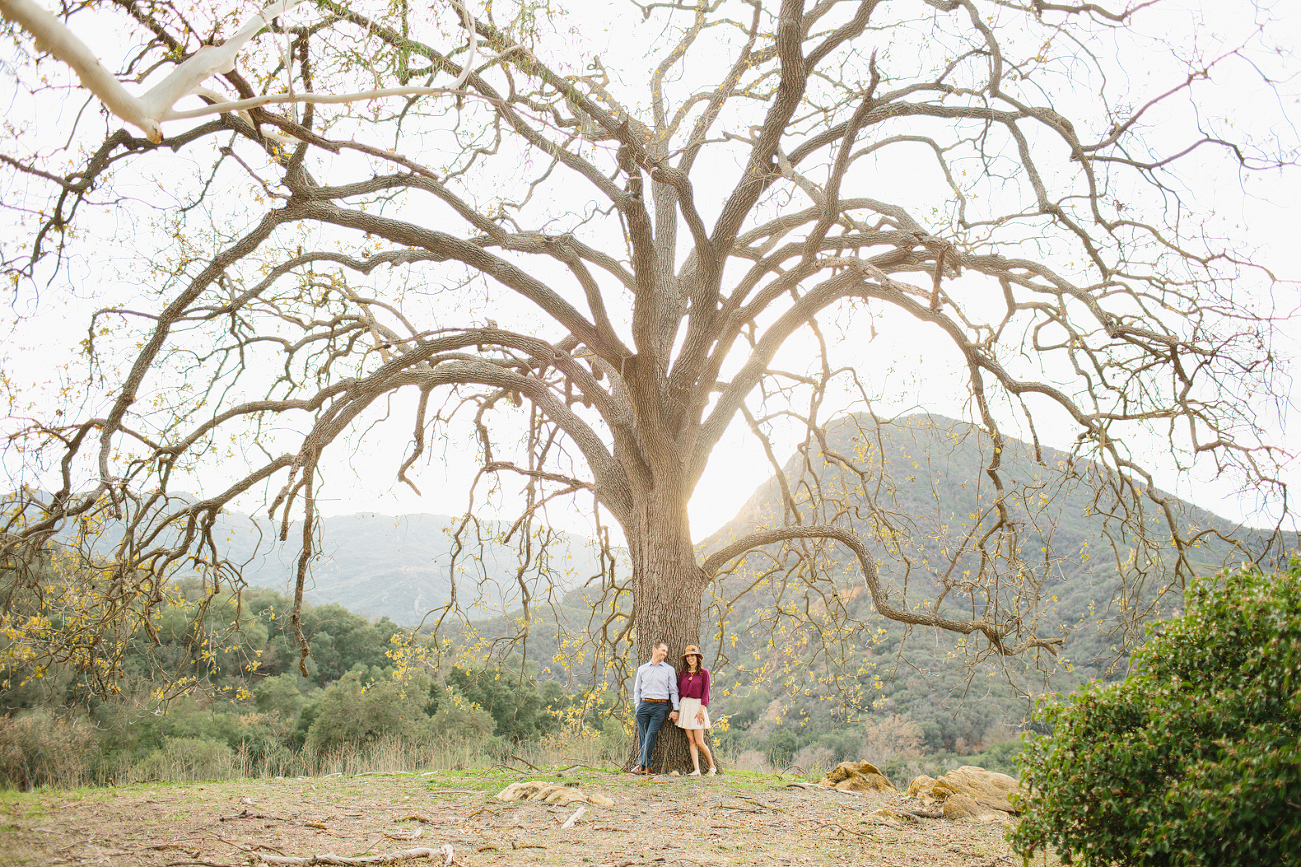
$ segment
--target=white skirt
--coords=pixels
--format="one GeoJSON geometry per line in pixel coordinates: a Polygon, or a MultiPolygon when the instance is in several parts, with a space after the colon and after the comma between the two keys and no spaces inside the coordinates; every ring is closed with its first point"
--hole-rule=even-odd
{"type": "Polygon", "coordinates": [[[680,703],[677,724],[681,729],[710,729],[712,726],[707,708],[701,706],[700,700],[695,698],[681,698],[680,703]],[[703,724],[697,721],[696,714],[703,710],[703,724]]]}

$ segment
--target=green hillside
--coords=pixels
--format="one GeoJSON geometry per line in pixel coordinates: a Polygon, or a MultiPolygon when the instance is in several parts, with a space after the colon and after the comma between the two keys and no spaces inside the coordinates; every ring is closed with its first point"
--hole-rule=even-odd
{"type": "MultiPolygon", "coordinates": [[[[824,445],[792,457],[784,467],[788,488],[813,478],[823,496],[836,502],[839,522],[847,524],[874,551],[884,586],[905,603],[929,603],[937,593],[941,574],[977,573],[981,564],[971,539],[989,523],[995,494],[985,471],[994,450],[989,438],[970,425],[936,416],[913,415],[879,426],[856,414],[828,425],[824,445]],[[851,456],[870,473],[870,485],[828,456],[851,456]]],[[[1156,604],[1166,590],[1176,591],[1164,604],[1178,605],[1179,584],[1174,581],[1168,534],[1156,505],[1126,526],[1115,499],[1107,492],[1097,495],[1099,467],[1049,447],[1035,451],[1025,442],[1009,439],[1000,460],[1012,520],[1018,525],[1018,564],[1041,589],[1037,610],[1024,612],[1040,635],[1064,634],[1078,654],[1083,633],[1096,634],[1098,627],[1124,629],[1129,613],[1156,604]],[[1148,539],[1135,536],[1134,524],[1146,527],[1148,539]]],[[[1186,537],[1201,536],[1190,556],[1194,572],[1212,572],[1264,545],[1263,536],[1174,498],[1170,507],[1186,537]],[[1241,548],[1224,540],[1238,538],[1241,548]]],[[[781,487],[774,477],[759,487],[733,521],[700,544],[705,555],[750,530],[782,523],[781,487]]],[[[861,577],[847,550],[834,551],[847,591],[861,585],[861,577]]],[[[801,507],[801,518],[808,522],[825,516],[811,516],[801,507]]],[[[964,615],[960,604],[946,611],[964,615]]]]}

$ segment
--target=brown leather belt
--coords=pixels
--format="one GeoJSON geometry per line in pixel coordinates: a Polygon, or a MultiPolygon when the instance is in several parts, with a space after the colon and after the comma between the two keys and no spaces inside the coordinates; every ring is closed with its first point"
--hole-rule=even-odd
{"type": "Polygon", "coordinates": [[[641,702],[657,703],[668,703],[669,699],[642,698],[641,702]]]}

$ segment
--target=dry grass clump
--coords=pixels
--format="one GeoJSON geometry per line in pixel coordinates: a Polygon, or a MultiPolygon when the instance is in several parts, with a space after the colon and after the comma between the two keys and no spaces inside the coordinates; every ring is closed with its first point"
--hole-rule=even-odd
{"type": "Polygon", "coordinates": [[[15,717],[0,716],[0,787],[29,790],[38,786],[54,786],[60,788],[77,788],[91,783],[94,778],[94,763],[99,751],[95,730],[85,721],[63,718],[39,711],[15,717]]]}

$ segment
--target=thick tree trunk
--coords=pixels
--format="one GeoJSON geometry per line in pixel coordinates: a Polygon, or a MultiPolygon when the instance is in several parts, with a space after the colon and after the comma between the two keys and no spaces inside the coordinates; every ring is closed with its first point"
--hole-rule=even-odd
{"type": "MultiPolygon", "coordinates": [[[[701,606],[703,586],[690,535],[685,496],[666,495],[657,497],[652,494],[639,512],[637,525],[628,535],[633,574],[633,611],[637,640],[637,663],[649,661],[653,644],[663,639],[669,646],[668,662],[680,671],[682,650],[688,645],[701,645],[701,606]]],[[[666,722],[659,732],[650,768],[658,774],[676,770],[685,773],[692,769],[686,736],[673,722],[666,722]]],[[[639,747],[635,742],[623,769],[629,770],[638,762],[639,747]]]]}

